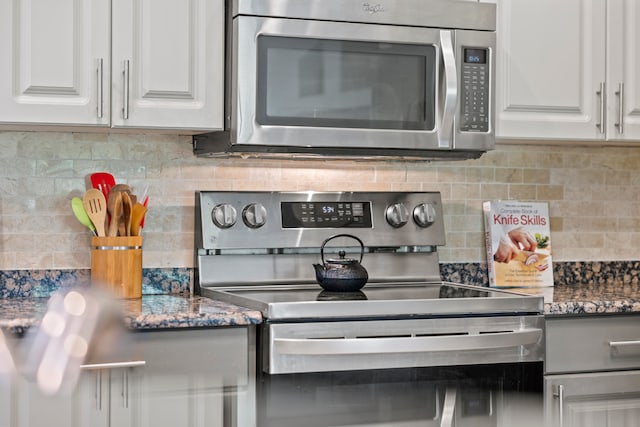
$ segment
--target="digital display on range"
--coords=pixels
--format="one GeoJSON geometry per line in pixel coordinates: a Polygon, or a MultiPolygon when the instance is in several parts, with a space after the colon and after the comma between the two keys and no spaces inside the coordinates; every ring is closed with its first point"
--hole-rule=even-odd
{"type": "Polygon", "coordinates": [[[372,228],[371,207],[370,202],[281,202],[282,224],[283,228],[372,228]]]}
{"type": "Polygon", "coordinates": [[[486,53],[487,53],[486,49],[470,48],[464,48],[464,62],[467,63],[486,64],[486,53]]]}

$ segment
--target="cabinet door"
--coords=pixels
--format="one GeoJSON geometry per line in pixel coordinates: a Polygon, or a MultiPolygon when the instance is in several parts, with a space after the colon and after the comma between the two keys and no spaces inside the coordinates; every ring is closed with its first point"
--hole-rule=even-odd
{"type": "Polygon", "coordinates": [[[496,99],[497,137],[502,139],[521,138],[563,139],[603,139],[605,129],[600,124],[605,111],[601,109],[600,83],[605,81],[605,2],[598,0],[525,0],[521,1],[499,0],[498,5],[496,99]]]}
{"type": "Polygon", "coordinates": [[[22,0],[22,1],[0,1],[0,105],[0,124],[14,123],[88,125],[109,125],[108,108],[110,72],[110,0],[22,0]]]}
{"type": "Polygon", "coordinates": [[[28,381],[22,378],[16,380],[11,395],[9,412],[11,421],[7,426],[16,427],[50,427],[54,425],[73,427],[109,427],[109,416],[108,371],[92,371],[82,373],[75,390],[69,395],[62,394],[51,396],[42,393],[34,382],[28,381]]]}
{"type": "Polygon", "coordinates": [[[112,405],[111,410],[111,424],[120,427],[145,427],[182,426],[186,427],[249,426],[255,423],[255,393],[249,372],[252,361],[248,348],[249,339],[247,328],[222,328],[215,330],[163,331],[135,334],[135,340],[145,365],[141,367],[111,370],[112,405]]]}
{"type": "Polygon", "coordinates": [[[113,0],[113,35],[112,126],[167,129],[210,130],[223,128],[224,5],[222,0],[113,0]]]}
{"type": "Polygon", "coordinates": [[[640,24],[640,5],[637,0],[608,0],[607,5],[607,15],[608,19],[607,32],[607,85],[608,108],[607,113],[607,135],[609,140],[640,140],[640,24]]]}
{"type": "Polygon", "coordinates": [[[594,373],[566,375],[554,375],[545,377],[545,410],[547,421],[545,426],[572,427],[628,427],[637,426],[640,419],[640,371],[594,373]]]}

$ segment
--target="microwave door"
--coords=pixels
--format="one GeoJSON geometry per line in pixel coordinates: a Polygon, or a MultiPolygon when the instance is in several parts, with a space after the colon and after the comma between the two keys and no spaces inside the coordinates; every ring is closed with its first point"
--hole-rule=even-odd
{"type": "MultiPolygon", "coordinates": [[[[231,91],[232,143],[247,145],[292,146],[315,148],[353,148],[423,150],[438,150],[443,148],[439,139],[441,122],[439,81],[441,77],[441,30],[411,27],[390,27],[385,25],[291,20],[272,18],[240,16],[234,20],[235,50],[232,74],[236,78],[231,91]]],[[[455,101],[450,99],[446,107],[455,112],[455,101]]],[[[451,124],[451,135],[453,128],[453,119],[450,113],[446,118],[451,124]]],[[[447,137],[447,150],[451,145],[451,137],[447,137]]],[[[450,33],[451,49],[455,46],[450,33]]]]}

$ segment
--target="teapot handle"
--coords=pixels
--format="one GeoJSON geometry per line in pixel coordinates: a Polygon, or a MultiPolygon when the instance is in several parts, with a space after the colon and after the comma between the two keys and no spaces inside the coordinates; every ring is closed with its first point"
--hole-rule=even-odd
{"type": "Polygon", "coordinates": [[[361,249],[360,259],[359,262],[361,263],[363,258],[364,252],[364,245],[361,239],[353,235],[349,234],[338,234],[334,235],[329,237],[330,238],[325,239],[321,246],[321,259],[323,264],[325,264],[324,255],[324,248],[325,246],[329,241],[339,237],[348,237],[354,239],[360,243],[361,249]]]}

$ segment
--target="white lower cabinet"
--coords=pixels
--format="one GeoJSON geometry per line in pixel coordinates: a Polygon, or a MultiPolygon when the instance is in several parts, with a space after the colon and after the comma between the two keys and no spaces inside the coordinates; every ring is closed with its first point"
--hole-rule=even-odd
{"type": "Polygon", "coordinates": [[[549,426],[574,427],[632,427],[640,425],[640,370],[636,371],[606,372],[566,375],[556,375],[548,376],[545,380],[545,394],[548,411],[549,426]]]}
{"type": "Polygon", "coordinates": [[[51,397],[40,394],[34,383],[19,379],[12,384],[8,424],[3,424],[5,415],[0,415],[0,427],[49,427],[54,426],[85,427],[162,427],[166,426],[203,427],[255,426],[255,399],[253,335],[253,328],[220,328],[215,329],[143,332],[133,334],[134,346],[133,355],[130,359],[87,364],[76,389],[72,395],[51,397]]]}
{"type": "Polygon", "coordinates": [[[582,317],[551,318],[546,320],[547,351],[544,389],[546,427],[631,427],[640,425],[640,315],[599,316],[591,315],[582,317]]]}

